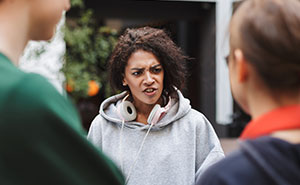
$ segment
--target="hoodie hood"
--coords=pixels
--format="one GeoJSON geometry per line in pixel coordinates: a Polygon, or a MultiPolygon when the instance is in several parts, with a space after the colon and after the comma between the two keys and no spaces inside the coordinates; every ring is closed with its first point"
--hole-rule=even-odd
{"type": "MultiPolygon", "coordinates": [[[[154,125],[153,124],[152,130],[159,130],[168,125],[181,118],[187,114],[191,109],[190,102],[189,100],[183,97],[182,93],[178,90],[177,89],[177,93],[176,97],[172,98],[171,102],[171,106],[170,108],[164,116],[154,125]]],[[[122,119],[120,115],[118,114],[117,110],[117,106],[121,103],[123,98],[125,97],[127,92],[125,91],[121,93],[108,98],[108,99],[104,100],[102,104],[100,106],[100,110],[99,112],[102,117],[113,124],[116,124],[120,126],[122,125],[122,119]]],[[[126,121],[124,126],[132,129],[136,129],[143,130],[148,129],[150,125],[149,124],[145,124],[134,121],[128,121],[127,123],[126,121]]]]}

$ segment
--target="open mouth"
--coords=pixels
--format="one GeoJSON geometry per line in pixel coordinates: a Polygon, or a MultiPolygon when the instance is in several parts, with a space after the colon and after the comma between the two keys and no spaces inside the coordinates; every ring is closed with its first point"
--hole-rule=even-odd
{"type": "Polygon", "coordinates": [[[148,88],[143,91],[147,96],[152,96],[156,94],[157,89],[155,88],[148,88]]]}
{"type": "Polygon", "coordinates": [[[155,91],[157,89],[151,88],[147,88],[149,89],[145,89],[144,92],[149,93],[151,93],[155,91]]]}

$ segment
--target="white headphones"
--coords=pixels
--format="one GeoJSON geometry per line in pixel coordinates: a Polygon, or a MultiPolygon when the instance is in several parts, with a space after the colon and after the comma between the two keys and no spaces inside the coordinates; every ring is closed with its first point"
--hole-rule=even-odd
{"type": "MultiPolygon", "coordinates": [[[[118,105],[117,110],[118,113],[122,120],[126,121],[130,121],[135,120],[137,115],[136,110],[134,106],[130,101],[126,101],[126,100],[129,95],[128,93],[123,99],[121,103],[118,105]]],[[[164,116],[171,106],[171,99],[169,96],[169,99],[168,104],[164,107],[162,107],[158,104],[155,105],[150,113],[149,118],[148,116],[147,123],[150,124],[155,124],[164,116]]]]}
{"type": "MultiPolygon", "coordinates": [[[[132,172],[137,162],[139,156],[141,152],[145,141],[153,125],[155,124],[164,116],[171,106],[171,97],[169,97],[169,99],[168,104],[164,107],[163,108],[158,104],[155,105],[149,115],[147,122],[150,125],[137,153],[137,154],[133,163],[129,171],[128,175],[126,179],[125,184],[127,184],[130,178],[132,172]]],[[[130,101],[126,101],[126,100],[129,95],[128,93],[123,99],[121,103],[117,106],[117,112],[120,117],[121,117],[122,121],[122,125],[120,135],[119,147],[120,157],[121,169],[123,172],[123,163],[122,146],[122,142],[124,123],[126,121],[130,121],[135,120],[137,115],[136,110],[134,106],[130,101]]]]}

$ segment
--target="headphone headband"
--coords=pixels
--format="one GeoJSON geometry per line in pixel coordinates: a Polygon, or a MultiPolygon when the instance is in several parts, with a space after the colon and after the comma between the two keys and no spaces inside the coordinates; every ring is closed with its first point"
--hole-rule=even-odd
{"type": "MultiPolygon", "coordinates": [[[[122,100],[122,102],[118,105],[117,110],[118,115],[120,116],[123,121],[131,121],[136,119],[137,114],[136,110],[134,106],[130,101],[126,101],[126,100],[129,96],[129,94],[127,94],[122,100]]],[[[171,98],[169,95],[169,99],[167,105],[164,107],[162,107],[158,104],[155,105],[151,111],[148,117],[147,122],[149,124],[156,124],[167,112],[170,109],[171,105],[171,98]]]]}

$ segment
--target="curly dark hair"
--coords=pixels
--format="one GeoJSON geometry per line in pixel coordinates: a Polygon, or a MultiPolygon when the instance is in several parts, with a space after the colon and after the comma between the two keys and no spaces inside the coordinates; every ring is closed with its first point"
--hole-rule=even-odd
{"type": "Polygon", "coordinates": [[[172,95],[177,89],[182,90],[184,87],[187,72],[185,62],[187,58],[183,53],[181,49],[174,43],[164,30],[150,27],[146,26],[140,28],[126,29],[122,36],[121,35],[117,44],[113,51],[109,61],[109,66],[110,82],[113,89],[122,91],[129,90],[128,86],[123,86],[122,83],[124,76],[125,68],[127,64],[129,57],[136,51],[141,49],[142,50],[153,53],[157,57],[161,64],[164,70],[164,90],[163,92],[167,95],[172,95]]]}

